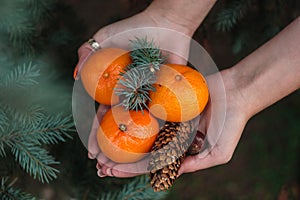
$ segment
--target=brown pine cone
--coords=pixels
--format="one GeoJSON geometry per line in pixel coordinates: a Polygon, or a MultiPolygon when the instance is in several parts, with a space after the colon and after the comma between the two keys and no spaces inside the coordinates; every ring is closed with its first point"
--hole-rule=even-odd
{"type": "Polygon", "coordinates": [[[195,136],[196,132],[196,125],[195,120],[191,120],[186,122],[166,122],[160,131],[151,152],[149,165],[148,170],[150,171],[151,183],[154,191],[164,191],[168,189],[172,186],[178,175],[179,168],[185,157],[187,151],[195,136]]]}

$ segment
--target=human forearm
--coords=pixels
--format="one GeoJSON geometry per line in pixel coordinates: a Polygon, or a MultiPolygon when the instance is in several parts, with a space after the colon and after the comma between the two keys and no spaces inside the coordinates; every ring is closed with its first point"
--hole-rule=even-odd
{"type": "Polygon", "coordinates": [[[188,35],[192,35],[196,29],[197,29],[208,13],[213,6],[217,0],[154,0],[150,6],[146,10],[146,12],[154,13],[154,19],[158,14],[160,20],[164,20],[169,21],[173,23],[177,23],[179,26],[183,27],[182,31],[188,35]]]}
{"type": "Polygon", "coordinates": [[[237,92],[238,97],[242,103],[241,105],[249,117],[254,115],[294,91],[300,87],[300,16],[298,18],[274,38],[258,49],[235,66],[230,69],[232,76],[231,88],[235,88],[237,92]]]}

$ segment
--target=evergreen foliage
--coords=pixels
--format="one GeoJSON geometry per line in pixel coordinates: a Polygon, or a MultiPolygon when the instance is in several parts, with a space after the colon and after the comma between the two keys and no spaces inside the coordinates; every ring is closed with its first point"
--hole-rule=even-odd
{"type": "Polygon", "coordinates": [[[155,77],[154,77],[148,73],[135,67],[136,68],[131,68],[131,69],[122,74],[122,79],[119,80],[119,84],[125,86],[125,88],[123,87],[118,87],[115,89],[115,93],[122,96],[122,99],[121,104],[128,110],[142,110],[147,107],[147,101],[150,100],[149,95],[149,91],[155,91],[155,88],[151,85],[156,82],[155,81],[155,77]]]}
{"type": "MultiPolygon", "coordinates": [[[[77,60],[76,53],[77,49],[86,38],[80,38],[85,28],[72,11],[60,1],[54,0],[0,0],[0,130],[0,175],[1,179],[0,190],[0,199],[37,199],[25,191],[29,188],[24,188],[29,180],[36,179],[32,188],[33,193],[42,182],[46,183],[60,176],[51,187],[55,184],[59,183],[63,190],[67,191],[67,195],[79,199],[163,199],[169,193],[154,193],[149,184],[149,178],[145,176],[129,179],[123,179],[111,178],[99,179],[96,174],[94,161],[88,160],[86,152],[79,138],[69,139],[74,131],[70,108],[72,81],[68,82],[64,81],[67,67],[72,68],[77,60]]],[[[224,0],[220,12],[213,16],[215,28],[221,33],[232,37],[232,51],[236,54],[245,55],[276,34],[289,22],[299,14],[299,0],[224,0]]],[[[146,103],[149,99],[147,95],[154,88],[150,85],[155,81],[154,74],[165,60],[160,51],[153,42],[144,38],[131,41],[131,55],[135,64],[129,66],[120,82],[126,89],[117,88],[116,91],[121,97],[128,109],[139,110],[146,107],[146,103]]]]}
{"type": "Polygon", "coordinates": [[[9,183],[9,178],[7,177],[3,177],[2,179],[1,177],[0,194],[0,199],[3,200],[36,200],[36,198],[32,196],[32,195],[25,192],[17,188],[13,187],[14,183],[15,183],[16,179],[9,183]]]}
{"type": "Polygon", "coordinates": [[[234,54],[244,53],[241,57],[248,54],[274,36],[292,20],[299,15],[299,10],[291,14],[287,17],[285,10],[294,10],[290,8],[299,6],[297,0],[289,0],[285,1],[279,0],[274,1],[266,0],[226,0],[224,8],[220,12],[216,14],[215,21],[215,27],[218,32],[229,32],[233,35],[232,50],[234,54]]]}
{"type": "Polygon", "coordinates": [[[250,7],[253,2],[253,0],[236,0],[229,4],[228,8],[223,9],[220,13],[218,13],[216,21],[216,28],[218,31],[222,31],[224,32],[229,31],[246,15],[249,10],[250,7]]]}
{"type": "Polygon", "coordinates": [[[161,65],[166,59],[162,54],[161,50],[155,45],[153,40],[150,41],[145,38],[137,38],[134,40],[130,40],[132,49],[130,53],[132,60],[132,64],[128,65],[125,71],[121,73],[122,78],[120,78],[117,88],[115,89],[115,93],[121,97],[121,105],[128,109],[137,111],[142,110],[147,107],[147,101],[150,101],[149,94],[150,91],[156,91],[152,84],[154,84],[156,80],[155,72],[159,70],[161,65]]]}
{"type": "Polygon", "coordinates": [[[46,19],[50,19],[51,14],[53,11],[55,3],[53,0],[37,1],[39,0],[1,0],[0,25],[0,29],[2,36],[4,44],[6,44],[14,48],[16,52],[32,56],[36,49],[37,37],[41,33],[44,23],[46,19]]]}
{"type": "Polygon", "coordinates": [[[132,58],[133,62],[132,68],[137,66],[142,69],[140,70],[151,75],[156,71],[160,70],[160,66],[166,59],[166,57],[163,57],[161,51],[158,46],[156,46],[153,40],[148,40],[146,36],[145,38],[135,38],[135,40],[131,40],[131,49],[132,49],[130,54],[132,58]]]}
{"type": "Polygon", "coordinates": [[[141,200],[139,199],[148,200],[158,200],[163,199],[165,198],[167,193],[165,192],[154,192],[153,189],[149,183],[150,181],[148,176],[144,175],[135,178],[130,182],[124,186],[119,192],[111,191],[103,195],[99,200],[115,200],[113,199],[120,200],[141,200]]]}
{"type": "Polygon", "coordinates": [[[5,87],[12,87],[10,88],[18,87],[23,88],[27,86],[34,85],[38,83],[38,82],[34,79],[40,75],[39,70],[36,65],[34,65],[31,63],[23,63],[23,65],[22,66],[18,66],[4,77],[3,79],[3,83],[1,84],[0,85],[2,88],[5,87]]]}
{"type": "Polygon", "coordinates": [[[58,164],[60,164],[52,154],[51,146],[69,140],[74,130],[74,124],[72,119],[70,106],[71,94],[71,87],[67,88],[65,81],[60,80],[54,64],[55,60],[47,55],[47,51],[51,51],[55,45],[59,45],[59,43],[51,43],[46,51],[41,51],[47,42],[52,38],[51,34],[56,32],[51,32],[53,28],[49,26],[54,18],[55,10],[58,3],[54,0],[37,1],[39,0],[2,0],[0,4],[0,92],[0,152],[1,166],[0,177],[3,177],[1,182],[0,199],[35,199],[34,197],[14,187],[12,183],[8,183],[10,179],[17,180],[22,186],[23,178],[29,179],[26,174],[43,183],[49,183],[51,180],[56,179],[59,172],[58,164]],[[58,104],[55,100],[61,98],[58,104]]]}
{"type": "MultiPolygon", "coordinates": [[[[33,177],[43,182],[48,182],[57,177],[58,170],[52,166],[59,163],[49,153],[42,145],[56,144],[59,142],[64,142],[66,138],[70,138],[69,132],[73,131],[73,124],[71,116],[65,117],[61,115],[52,116],[44,113],[42,107],[35,105],[30,105],[23,112],[13,107],[8,101],[1,100],[0,103],[1,108],[0,117],[0,156],[4,158],[9,150],[10,150],[16,161],[20,164],[21,168],[33,177]]],[[[39,70],[31,64],[27,65],[24,64],[22,67],[18,67],[3,75],[2,82],[0,86],[5,91],[13,93],[14,88],[21,88],[24,90],[30,86],[38,84],[36,79],[39,75],[39,70]]],[[[1,93],[0,96],[5,100],[5,93],[1,93]]]]}

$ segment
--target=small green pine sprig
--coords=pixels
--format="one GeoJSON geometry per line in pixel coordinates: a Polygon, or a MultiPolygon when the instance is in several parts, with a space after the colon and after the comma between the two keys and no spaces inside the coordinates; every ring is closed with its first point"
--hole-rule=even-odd
{"type": "Polygon", "coordinates": [[[143,70],[141,70],[136,67],[137,68],[132,68],[126,72],[122,73],[122,77],[123,78],[119,79],[119,84],[126,87],[119,87],[115,89],[116,94],[122,97],[121,101],[121,105],[122,105],[128,110],[142,110],[146,107],[147,109],[146,101],[150,100],[149,95],[149,91],[155,91],[155,89],[152,84],[156,83],[155,82],[155,77],[150,75],[143,70]]]}
{"type": "Polygon", "coordinates": [[[153,40],[149,41],[145,38],[137,38],[134,40],[130,40],[132,49],[130,54],[132,58],[133,62],[133,67],[137,66],[146,71],[149,71],[153,73],[159,70],[160,69],[160,65],[166,60],[166,57],[163,57],[162,54],[161,50],[155,44],[153,40]]]}
{"type": "Polygon", "coordinates": [[[162,56],[161,50],[154,44],[153,40],[149,41],[145,38],[137,38],[134,40],[130,40],[132,49],[130,53],[132,60],[132,64],[128,65],[124,72],[120,73],[121,77],[116,88],[115,89],[115,93],[120,96],[121,102],[120,104],[126,108],[124,109],[135,110],[142,110],[147,107],[147,102],[151,100],[149,97],[149,91],[155,91],[155,87],[153,85],[156,81],[156,71],[160,70],[160,65],[163,64],[166,58],[162,56]]]}

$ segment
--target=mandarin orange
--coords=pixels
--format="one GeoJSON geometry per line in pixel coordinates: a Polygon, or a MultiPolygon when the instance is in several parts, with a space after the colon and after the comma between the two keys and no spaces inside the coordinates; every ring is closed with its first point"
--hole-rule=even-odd
{"type": "Polygon", "coordinates": [[[201,113],[205,107],[208,101],[209,97],[209,93],[205,78],[197,71],[189,67],[184,65],[172,64],[165,64],[167,65],[162,65],[160,71],[157,72],[157,80],[154,86],[156,89],[156,91],[151,91],[149,96],[151,100],[149,103],[150,112],[156,117],[167,121],[178,122],[191,120],[201,113]]]}
{"type": "Polygon", "coordinates": [[[113,105],[119,103],[119,97],[114,93],[114,89],[120,77],[120,72],[124,72],[124,70],[131,62],[131,58],[129,52],[125,50],[117,48],[105,48],[99,50],[92,54],[84,64],[82,69],[80,73],[81,79],[85,89],[90,96],[99,103],[107,105],[113,105]]]}
{"type": "Polygon", "coordinates": [[[99,128],[97,132],[97,138],[98,144],[102,152],[110,159],[115,162],[122,163],[128,163],[137,161],[143,158],[151,149],[154,143],[156,138],[159,131],[159,125],[157,120],[146,110],[142,111],[138,111],[126,110],[120,106],[114,106],[106,113],[100,123],[99,128]]]}

